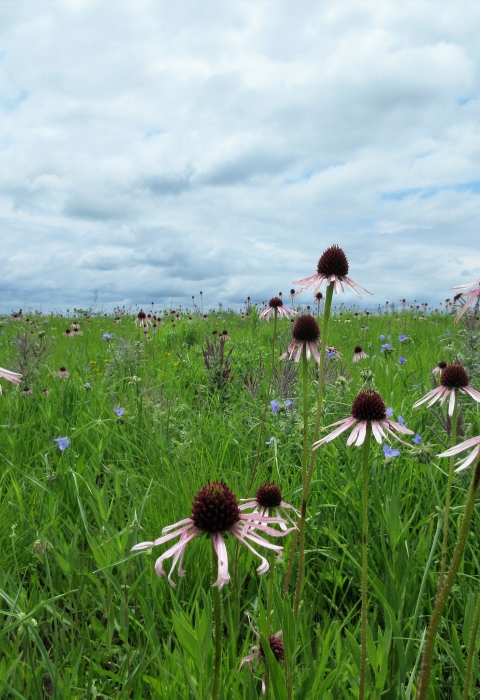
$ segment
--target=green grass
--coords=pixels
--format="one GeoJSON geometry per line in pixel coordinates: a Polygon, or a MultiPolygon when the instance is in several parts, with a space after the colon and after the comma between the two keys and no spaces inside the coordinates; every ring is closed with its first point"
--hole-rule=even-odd
{"type": "MultiPolygon", "coordinates": [[[[61,334],[69,322],[61,318],[36,319],[36,323],[55,336],[50,353],[41,361],[29,396],[4,381],[0,407],[0,698],[110,698],[161,699],[208,698],[211,694],[213,655],[210,542],[198,537],[186,548],[185,575],[174,590],[154,573],[154,562],[167,544],[151,552],[129,553],[134,543],[158,537],[163,527],[189,516],[194,494],[208,481],[224,479],[239,498],[245,497],[255,461],[268,377],[273,324],[259,323],[255,314],[246,318],[226,313],[161,326],[148,342],[130,318],[115,326],[112,318],[98,317],[80,325],[84,335],[67,339],[61,334]],[[206,334],[227,327],[232,339],[232,380],[219,390],[204,367],[202,352],[206,334]],[[262,360],[267,373],[259,377],[257,395],[248,392],[243,379],[262,360]],[[102,333],[109,331],[130,344],[120,353],[118,341],[104,342],[102,333]],[[67,435],[72,444],[62,453],[53,439],[67,435]],[[70,378],[55,376],[61,364],[69,369],[70,378]],[[126,410],[120,419],[113,411],[119,406],[126,410]]],[[[445,449],[430,428],[448,444],[439,422],[429,408],[411,409],[414,402],[432,388],[430,370],[442,359],[452,361],[462,350],[462,335],[447,315],[415,319],[411,314],[358,317],[346,312],[331,318],[329,340],[344,356],[329,362],[324,425],[347,416],[354,398],[368,381],[424,440],[421,451],[402,447],[400,456],[385,461],[382,449],[374,443],[370,470],[369,551],[369,624],[367,697],[396,700],[413,698],[421,642],[434,602],[442,538],[433,546],[444,501],[447,461],[427,458],[445,449]],[[357,343],[371,356],[355,365],[350,358],[357,343]],[[382,355],[380,333],[390,337],[393,354],[382,355]],[[406,346],[396,340],[401,332],[413,340],[406,346]]],[[[355,698],[358,694],[360,648],[361,484],[360,450],[346,447],[344,436],[318,450],[308,510],[305,593],[296,626],[291,613],[293,595],[281,596],[291,538],[286,538],[283,562],[276,567],[273,631],[283,629],[296,700],[355,698]]],[[[223,588],[224,628],[220,698],[260,698],[263,662],[253,676],[246,665],[238,672],[241,659],[256,642],[243,613],[249,612],[260,632],[265,630],[266,577],[256,575],[256,559],[241,546],[238,555],[238,579],[223,588]]],[[[445,615],[436,653],[430,698],[461,698],[471,619],[479,590],[478,509],[459,575],[445,615]]],[[[302,419],[298,376],[288,397],[272,393],[271,399],[293,399],[293,409],[274,415],[268,410],[255,487],[270,478],[280,485],[285,501],[300,506],[302,419]],[[264,444],[273,435],[277,443],[264,444]]],[[[23,329],[37,333],[34,326],[24,321],[3,326],[0,366],[12,368],[16,357],[10,341],[23,329]]],[[[470,473],[455,476],[452,504],[451,550],[462,514],[470,473]]],[[[462,395],[468,437],[480,434],[478,404],[462,395]]],[[[271,665],[272,686],[279,697],[286,697],[282,672],[271,665]]],[[[280,321],[277,358],[288,342],[291,322],[280,321]]],[[[309,399],[313,426],[317,386],[312,368],[309,399]]],[[[232,575],[235,541],[227,539],[232,575]]],[[[480,688],[478,658],[474,668],[475,687],[480,688]]]]}

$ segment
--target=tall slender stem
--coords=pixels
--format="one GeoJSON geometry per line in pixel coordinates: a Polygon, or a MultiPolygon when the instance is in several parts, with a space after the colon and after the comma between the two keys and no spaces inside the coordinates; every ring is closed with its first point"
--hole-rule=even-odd
{"type": "Polygon", "coordinates": [[[368,474],[369,456],[371,432],[371,425],[368,421],[365,439],[363,444],[362,459],[362,579],[361,612],[361,658],[360,681],[359,700],[363,700],[365,695],[366,658],[367,648],[367,591],[368,569],[368,553],[367,544],[368,530],[368,474]]]}
{"type": "MultiPolygon", "coordinates": [[[[443,541],[442,548],[441,566],[438,583],[437,592],[437,597],[442,589],[445,572],[448,543],[449,515],[450,511],[451,494],[454,471],[455,456],[451,456],[449,460],[449,468],[445,506],[444,519],[443,541]]],[[[458,404],[458,391],[457,393],[451,425],[451,447],[456,446],[457,428],[458,404]]]]}
{"type": "Polygon", "coordinates": [[[480,593],[478,597],[470,634],[467,656],[467,662],[465,672],[464,688],[463,689],[462,700],[469,700],[471,693],[471,679],[473,666],[473,662],[475,657],[475,649],[478,632],[478,629],[480,621],[480,593]]]}
{"type": "Polygon", "coordinates": [[[442,614],[446,604],[458,570],[466,543],[474,508],[477,491],[480,483],[480,456],[476,462],[463,517],[452,560],[443,587],[437,596],[427,635],[417,689],[416,700],[427,700],[431,672],[432,662],[437,633],[442,614]]]}
{"type": "MultiPolygon", "coordinates": [[[[327,287],[323,319],[321,342],[317,405],[313,441],[314,443],[318,438],[322,408],[326,353],[325,353],[328,323],[329,319],[334,288],[334,284],[330,283],[327,287]]],[[[301,514],[299,520],[299,528],[302,520],[305,520],[308,496],[313,470],[315,459],[315,452],[312,451],[310,458],[306,479],[303,485],[302,496],[301,514]]],[[[283,591],[285,595],[288,589],[290,580],[297,539],[297,530],[292,539],[290,551],[290,556],[283,591]]]]}
{"type": "MultiPolygon", "coordinates": [[[[212,700],[218,700],[220,679],[221,655],[222,627],[222,616],[220,590],[214,585],[212,589],[214,619],[215,637],[214,677],[213,682],[212,700]]],[[[214,581],[216,579],[215,572],[217,564],[217,557],[212,538],[212,576],[214,581]]]]}
{"type": "MultiPolygon", "coordinates": [[[[306,348],[304,345],[302,356],[302,379],[303,401],[303,438],[302,461],[302,474],[303,494],[305,494],[305,490],[307,475],[308,428],[308,361],[306,355],[306,348]]],[[[305,517],[299,518],[299,538],[300,542],[299,561],[295,599],[294,606],[294,614],[297,619],[303,584],[304,564],[305,536],[305,517]]],[[[302,495],[302,506],[303,508],[304,495],[302,495]]]]}

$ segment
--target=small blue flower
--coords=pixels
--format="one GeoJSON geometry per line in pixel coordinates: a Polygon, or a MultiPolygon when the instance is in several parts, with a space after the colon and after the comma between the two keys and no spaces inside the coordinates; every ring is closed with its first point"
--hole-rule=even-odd
{"type": "Polygon", "coordinates": [[[87,389],[90,389],[91,388],[91,384],[89,382],[85,382],[87,383],[84,383],[84,387],[87,389]]]}
{"type": "Polygon", "coordinates": [[[384,343],[386,344],[382,344],[381,351],[383,353],[384,353],[392,349],[392,345],[389,343],[384,343]]]}
{"type": "Polygon", "coordinates": [[[275,400],[271,400],[270,402],[271,408],[273,414],[277,414],[280,410],[281,407],[279,402],[275,400]]]}
{"type": "Polygon", "coordinates": [[[404,334],[400,334],[398,337],[398,339],[401,343],[402,342],[408,337],[404,334]]]}
{"type": "Polygon", "coordinates": [[[403,364],[407,363],[407,359],[403,357],[400,357],[398,361],[400,363],[398,364],[403,364]]]}
{"type": "Polygon", "coordinates": [[[382,449],[383,449],[386,458],[397,457],[400,453],[399,449],[394,449],[387,445],[383,445],[382,449]]]}
{"type": "Polygon", "coordinates": [[[451,331],[448,329],[446,329],[445,332],[445,334],[450,335],[451,331]]]}
{"type": "Polygon", "coordinates": [[[110,341],[110,340],[112,336],[112,335],[108,333],[104,333],[103,335],[103,339],[106,341],[110,341]]]}
{"type": "Polygon", "coordinates": [[[63,451],[70,445],[70,441],[68,437],[64,436],[66,437],[61,437],[53,439],[57,442],[59,450],[63,451]]]}
{"type": "Polygon", "coordinates": [[[420,444],[422,441],[422,437],[420,435],[416,434],[412,440],[415,444],[420,444]]]}
{"type": "Polygon", "coordinates": [[[275,443],[275,437],[273,436],[264,444],[269,445],[271,445],[269,444],[275,443]]]}
{"type": "Polygon", "coordinates": [[[393,407],[388,407],[386,410],[386,416],[388,417],[392,417],[394,413],[394,411],[393,407]]]}
{"type": "Polygon", "coordinates": [[[397,419],[399,423],[402,427],[406,427],[405,424],[403,417],[401,415],[397,415],[397,419]]]}
{"type": "Polygon", "coordinates": [[[383,340],[381,341],[385,340],[385,335],[383,334],[380,335],[380,340],[383,340]]]}
{"type": "Polygon", "coordinates": [[[288,411],[291,405],[292,405],[292,401],[287,399],[285,402],[285,407],[287,411],[288,411]]]}
{"type": "Polygon", "coordinates": [[[326,354],[326,358],[329,359],[330,359],[336,355],[336,352],[332,350],[331,350],[326,354]]]}
{"type": "Polygon", "coordinates": [[[55,339],[55,336],[53,335],[52,334],[51,339],[55,339]]]}
{"type": "Polygon", "coordinates": [[[117,408],[119,409],[114,409],[114,413],[115,412],[117,416],[122,416],[124,413],[125,408],[117,408]]]}

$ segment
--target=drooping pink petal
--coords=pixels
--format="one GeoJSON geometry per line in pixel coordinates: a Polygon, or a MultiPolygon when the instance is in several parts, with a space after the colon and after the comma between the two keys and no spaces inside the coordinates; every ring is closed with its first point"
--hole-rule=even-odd
{"type": "Polygon", "coordinates": [[[183,527],[178,530],[169,533],[158,538],[154,541],[154,545],[157,546],[166,542],[178,536],[183,536],[183,534],[193,528],[193,529],[197,530],[190,520],[190,524],[183,527]]]}
{"type": "Polygon", "coordinates": [[[334,425],[340,426],[337,428],[328,435],[318,441],[312,445],[312,450],[316,450],[321,445],[325,443],[329,442],[333,440],[339,435],[344,432],[357,423],[357,419],[353,417],[349,417],[335,423],[327,427],[331,427],[334,425]]]}
{"type": "Polygon", "coordinates": [[[361,431],[363,425],[367,426],[366,425],[366,421],[361,421],[357,423],[357,424],[353,429],[349,436],[347,440],[347,446],[350,446],[357,438],[361,431]]]}
{"type": "Polygon", "coordinates": [[[472,464],[476,459],[480,451],[480,446],[477,446],[466,459],[466,460],[459,465],[455,470],[457,473],[462,471],[472,464]]]}
{"type": "Polygon", "coordinates": [[[230,577],[228,569],[228,556],[225,543],[221,533],[214,533],[212,536],[213,545],[218,559],[218,575],[217,579],[213,585],[221,590],[224,585],[230,581],[230,577]]]}
{"type": "Polygon", "coordinates": [[[381,444],[385,436],[380,422],[372,419],[371,423],[372,433],[375,439],[378,444],[381,444]]]}
{"type": "Polygon", "coordinates": [[[190,523],[190,524],[193,522],[191,517],[178,521],[178,522],[168,526],[165,526],[162,530],[162,534],[165,533],[169,532],[174,529],[180,526],[190,523]]]}
{"type": "Polygon", "coordinates": [[[453,389],[451,389],[450,394],[448,410],[448,414],[451,418],[452,417],[454,412],[456,400],[456,391],[453,389]]]}
{"type": "Polygon", "coordinates": [[[413,408],[416,408],[424,403],[428,401],[434,396],[433,404],[440,397],[436,395],[441,395],[445,389],[442,385],[429,392],[423,397],[415,403],[413,404],[413,408]]]}
{"type": "Polygon", "coordinates": [[[469,284],[461,285],[450,288],[453,290],[466,289],[475,285],[476,284],[480,283],[480,279],[477,280],[469,284]]]}
{"type": "Polygon", "coordinates": [[[22,375],[6,369],[0,367],[0,377],[4,378],[6,380],[18,385],[20,383],[22,375]]]}
{"type": "Polygon", "coordinates": [[[359,288],[363,291],[368,294],[373,295],[373,294],[361,285],[350,278],[345,276],[344,280],[347,285],[356,293],[359,298],[363,296],[358,292],[357,287],[359,288]]]}
{"type": "Polygon", "coordinates": [[[393,421],[389,419],[386,419],[386,421],[382,421],[382,423],[387,422],[391,428],[397,432],[405,434],[408,434],[413,435],[414,431],[411,430],[397,422],[393,421]]]}
{"type": "Polygon", "coordinates": [[[146,541],[137,544],[132,547],[130,551],[140,551],[151,548],[156,545],[154,541],[146,541]]]}
{"type": "Polygon", "coordinates": [[[166,574],[163,568],[163,562],[171,557],[175,555],[175,553],[183,548],[185,548],[189,541],[195,537],[201,532],[197,528],[193,528],[190,532],[185,532],[177,543],[164,552],[157,560],[155,564],[155,568],[157,575],[161,577],[166,574]]]}
{"type": "Polygon", "coordinates": [[[437,457],[449,457],[455,455],[472,447],[476,445],[480,444],[480,435],[469,439],[450,448],[441,454],[437,455],[437,457]]]}
{"type": "Polygon", "coordinates": [[[467,394],[472,397],[472,398],[478,402],[480,402],[480,393],[476,390],[469,386],[465,387],[460,388],[460,391],[465,394],[467,394]]]}
{"type": "Polygon", "coordinates": [[[253,553],[260,558],[261,562],[260,566],[256,569],[259,574],[266,573],[269,569],[269,564],[266,558],[261,555],[248,543],[246,539],[246,535],[241,536],[237,531],[232,528],[231,533],[243,544],[253,553]]]}

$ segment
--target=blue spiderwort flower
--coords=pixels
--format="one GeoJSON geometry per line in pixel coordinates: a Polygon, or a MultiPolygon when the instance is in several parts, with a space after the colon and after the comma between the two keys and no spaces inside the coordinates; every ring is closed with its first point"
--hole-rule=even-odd
{"type": "Polygon", "coordinates": [[[405,334],[401,334],[398,336],[398,340],[401,342],[404,342],[407,337],[405,334]]]}
{"type": "Polygon", "coordinates": [[[110,341],[111,337],[112,337],[111,334],[107,333],[104,333],[103,335],[103,339],[106,341],[110,341]]]}
{"type": "Polygon", "coordinates": [[[383,445],[382,449],[383,449],[386,458],[396,457],[400,454],[400,450],[391,448],[389,445],[383,445]]]}
{"type": "Polygon", "coordinates": [[[291,405],[292,405],[292,401],[287,399],[285,402],[285,407],[287,411],[288,411],[291,405]]]}
{"type": "Polygon", "coordinates": [[[384,353],[391,350],[392,349],[392,345],[389,343],[384,343],[386,344],[382,344],[381,351],[383,353],[384,353]]]}
{"type": "Polygon", "coordinates": [[[446,329],[445,332],[445,334],[450,335],[451,331],[448,329],[446,329]]]}
{"type": "Polygon", "coordinates": [[[388,407],[386,410],[386,416],[388,417],[392,417],[394,415],[394,411],[393,407],[388,407]]]}
{"type": "Polygon", "coordinates": [[[385,340],[385,335],[383,334],[380,335],[380,340],[383,340],[381,341],[385,340]]]}
{"type": "Polygon", "coordinates": [[[84,383],[84,387],[87,389],[90,389],[91,388],[91,384],[89,382],[85,382],[87,383],[84,383]]]}
{"type": "Polygon", "coordinates": [[[66,437],[61,437],[53,439],[57,442],[58,448],[62,451],[63,451],[70,445],[70,441],[68,437],[64,436],[66,437]]]}
{"type": "Polygon", "coordinates": [[[403,357],[400,357],[398,361],[400,363],[398,364],[403,364],[407,363],[407,359],[403,357]]]}
{"type": "Polygon", "coordinates": [[[334,350],[330,350],[326,355],[326,358],[329,359],[330,359],[336,355],[336,352],[334,350]]]}
{"type": "Polygon", "coordinates": [[[273,414],[277,414],[280,410],[281,407],[279,402],[275,400],[271,400],[270,402],[271,408],[273,414]]]}
{"type": "Polygon", "coordinates": [[[275,443],[275,438],[273,435],[269,440],[264,444],[269,445],[271,445],[269,444],[275,443]]]}
{"type": "Polygon", "coordinates": [[[115,412],[117,416],[122,416],[124,413],[125,408],[117,408],[119,409],[114,409],[114,413],[115,412]]]}
{"type": "Polygon", "coordinates": [[[422,441],[423,440],[421,436],[417,434],[412,438],[412,441],[416,444],[420,444],[422,441]]]}
{"type": "Polygon", "coordinates": [[[399,423],[402,427],[406,427],[405,424],[403,417],[401,415],[397,415],[397,419],[399,423]]]}

